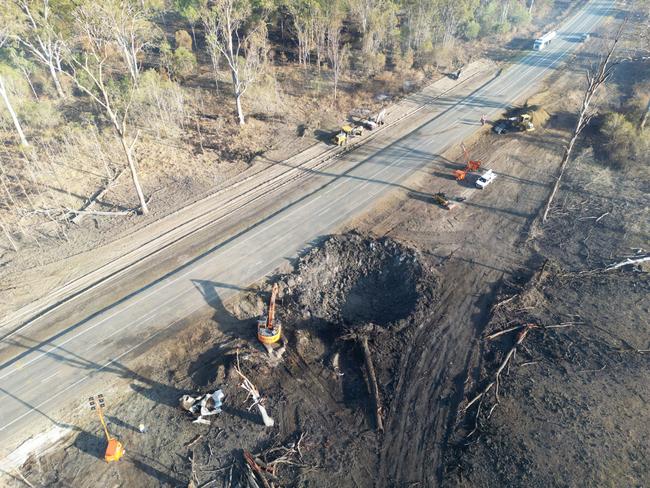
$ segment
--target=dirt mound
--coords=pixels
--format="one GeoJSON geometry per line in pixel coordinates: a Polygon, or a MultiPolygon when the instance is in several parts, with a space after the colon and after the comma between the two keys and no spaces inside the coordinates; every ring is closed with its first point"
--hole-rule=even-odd
{"type": "Polygon", "coordinates": [[[296,271],[282,280],[286,294],[291,295],[295,311],[304,318],[313,321],[323,321],[333,325],[353,326],[362,323],[372,323],[384,326],[402,323],[415,313],[422,290],[433,289],[435,280],[426,279],[430,274],[429,270],[424,266],[416,251],[388,238],[376,239],[352,233],[330,237],[322,246],[313,249],[299,260],[296,271]]]}

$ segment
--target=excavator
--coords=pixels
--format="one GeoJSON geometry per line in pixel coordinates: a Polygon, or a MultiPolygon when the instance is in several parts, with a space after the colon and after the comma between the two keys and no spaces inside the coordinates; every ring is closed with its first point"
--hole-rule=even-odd
{"type": "Polygon", "coordinates": [[[257,335],[260,342],[265,345],[270,345],[278,342],[281,337],[281,324],[275,321],[275,315],[276,301],[278,293],[278,285],[276,282],[273,286],[266,316],[261,316],[258,320],[258,324],[257,335]]]}
{"type": "Polygon", "coordinates": [[[447,210],[450,210],[451,208],[449,199],[446,195],[446,194],[442,192],[439,192],[432,195],[432,197],[433,201],[441,207],[447,210]]]}
{"type": "Polygon", "coordinates": [[[476,171],[480,168],[482,162],[477,160],[471,160],[467,149],[465,145],[461,144],[462,149],[463,149],[466,161],[465,168],[456,170],[453,173],[457,181],[464,180],[469,172],[476,171]]]}

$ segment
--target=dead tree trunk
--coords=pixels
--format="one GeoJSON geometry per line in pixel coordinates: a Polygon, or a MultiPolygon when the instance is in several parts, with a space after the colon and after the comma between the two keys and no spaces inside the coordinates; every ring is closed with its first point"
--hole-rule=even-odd
{"type": "Polygon", "coordinates": [[[383,432],[384,428],[383,425],[381,401],[374,367],[371,354],[368,343],[368,339],[366,335],[359,337],[359,343],[361,344],[364,354],[365,365],[367,370],[370,389],[375,405],[375,417],[377,428],[378,430],[383,432]]]}
{"type": "Polygon", "coordinates": [[[565,150],[563,159],[561,163],[560,170],[552,191],[547,201],[542,221],[546,222],[552,203],[559,188],[567,165],[569,161],[576,141],[581,132],[588,124],[594,114],[590,112],[590,104],[594,95],[600,86],[604,84],[611,75],[617,63],[609,64],[614,51],[621,36],[624,24],[619,29],[613,43],[606,56],[601,62],[598,68],[595,76],[587,71],[587,80],[588,84],[583,99],[581,107],[575,127],[571,138],[565,150]]]}
{"type": "Polygon", "coordinates": [[[364,360],[369,388],[374,404],[374,415],[378,432],[383,432],[384,428],[383,423],[383,412],[380,395],[373,362],[368,340],[368,336],[375,327],[372,323],[356,328],[355,332],[342,336],[341,339],[346,340],[355,340],[361,346],[364,356],[364,360]]]}
{"type": "Polygon", "coordinates": [[[0,94],[9,113],[12,119],[15,129],[19,136],[21,143],[25,146],[30,146],[26,138],[19,121],[15,111],[9,99],[8,95],[4,81],[4,77],[0,76],[0,94]]]}
{"type": "Polygon", "coordinates": [[[145,215],[149,212],[145,197],[140,183],[133,156],[133,146],[135,145],[136,139],[133,140],[131,145],[127,144],[124,134],[120,134],[120,141],[126,157],[136,191],[139,201],[142,214],[145,215]]]}
{"type": "Polygon", "coordinates": [[[646,110],[643,116],[642,117],[640,124],[640,131],[643,131],[650,115],[650,100],[649,98],[647,105],[646,110]]]}

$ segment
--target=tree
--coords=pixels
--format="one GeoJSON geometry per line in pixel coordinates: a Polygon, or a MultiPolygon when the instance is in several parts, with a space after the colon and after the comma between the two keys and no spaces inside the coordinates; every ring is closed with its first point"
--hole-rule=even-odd
{"type": "Polygon", "coordinates": [[[0,96],[3,100],[5,106],[10,114],[13,123],[17,133],[18,133],[21,143],[25,146],[29,145],[24,133],[21,125],[12,104],[10,100],[8,91],[5,82],[4,77],[0,74],[0,96]]]}
{"type": "Polygon", "coordinates": [[[298,44],[298,60],[299,64],[307,65],[308,58],[313,38],[313,34],[311,22],[311,13],[313,10],[313,2],[310,0],[287,0],[285,5],[291,16],[294,30],[298,44]]]}
{"type": "Polygon", "coordinates": [[[330,8],[327,14],[328,21],[327,28],[327,54],[334,77],[334,98],[336,101],[339,80],[344,65],[347,60],[349,50],[347,45],[342,45],[341,38],[343,19],[343,13],[342,8],[339,2],[334,1],[330,4],[330,8]]]}
{"type": "Polygon", "coordinates": [[[584,94],[581,106],[572,136],[565,149],[564,156],[561,163],[559,173],[557,177],[552,191],[547,201],[542,220],[545,223],[547,219],[552,203],[560,185],[575,144],[581,132],[589,123],[594,114],[590,109],[590,105],[594,95],[598,90],[612,75],[617,63],[610,64],[611,58],[621,37],[625,23],[624,22],[619,29],[609,50],[606,55],[601,61],[595,73],[587,72],[586,76],[587,80],[587,88],[584,94]]]}
{"type": "MultiPolygon", "coordinates": [[[[20,139],[21,143],[25,146],[29,145],[24,133],[22,127],[11,102],[4,78],[0,73],[0,95],[11,117],[12,121],[20,139]]],[[[2,48],[6,43],[8,39],[8,33],[6,29],[6,23],[5,26],[0,26],[0,48],[2,48]]]]}
{"type": "Polygon", "coordinates": [[[145,4],[137,3],[133,0],[103,0],[94,6],[96,17],[95,33],[107,39],[112,39],[113,43],[119,50],[132,79],[136,82],[140,74],[140,59],[146,49],[152,47],[159,36],[154,24],[149,20],[150,11],[145,4]]]}
{"type": "MultiPolygon", "coordinates": [[[[63,99],[65,95],[59,79],[64,46],[64,41],[61,34],[60,27],[61,23],[50,7],[50,0],[12,0],[22,14],[22,22],[15,35],[19,42],[41,63],[46,67],[54,85],[58,96],[63,99]]],[[[58,2],[56,6],[59,17],[65,14],[70,8],[70,4],[63,2],[58,2]]]]}
{"type": "MultiPolygon", "coordinates": [[[[118,24],[114,23],[115,17],[107,20],[106,16],[108,3],[89,3],[77,9],[77,26],[80,36],[74,48],[67,52],[66,60],[70,67],[70,71],[66,71],[78,89],[91,98],[103,111],[117,135],[128,165],[139,201],[142,214],[148,214],[148,207],[138,178],[134,149],[139,134],[130,135],[129,114],[133,97],[137,89],[139,68],[137,58],[129,57],[136,51],[131,50],[128,56],[124,54],[118,33],[112,33],[110,28],[117,28],[118,24]],[[114,53],[122,51],[122,67],[114,53]],[[124,67],[129,74],[123,77],[124,67]]],[[[132,11],[137,18],[143,18],[142,10],[138,10],[135,5],[131,5],[132,11]]]]}
{"type": "Polygon", "coordinates": [[[264,12],[256,13],[251,0],[214,0],[203,12],[202,18],[206,31],[206,40],[210,53],[213,58],[220,56],[226,60],[231,74],[233,92],[239,124],[244,126],[245,120],[241,98],[260,72],[266,60],[267,48],[267,31],[264,12]]]}

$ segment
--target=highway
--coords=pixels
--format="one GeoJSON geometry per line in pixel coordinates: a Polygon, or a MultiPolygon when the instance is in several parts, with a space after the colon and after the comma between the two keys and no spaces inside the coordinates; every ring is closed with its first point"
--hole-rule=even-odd
{"type": "MultiPolygon", "coordinates": [[[[111,366],[124,360],[193,313],[208,306],[205,299],[215,294],[223,302],[241,289],[271,273],[318,237],[335,231],[415,173],[428,168],[434,158],[476,131],[481,114],[498,115],[502,108],[535,92],[541,81],[580,45],[572,36],[594,31],[614,5],[612,1],[592,1],[562,24],[557,37],[545,51],[528,53],[490,82],[463,99],[443,98],[431,105],[432,119],[390,145],[351,164],[339,165],[334,169],[314,173],[302,193],[285,204],[273,206],[271,212],[164,277],[100,310],[84,310],[85,317],[67,322],[63,318],[54,325],[47,316],[36,320],[18,333],[5,339],[2,346],[11,347],[12,354],[0,354],[0,434],[5,450],[14,446],[38,425],[46,428],[49,416],[56,418],[62,409],[84,402],[83,392],[90,385],[110,380],[111,366]],[[53,331],[44,341],[41,335],[44,329],[53,331]]],[[[464,189],[469,198],[481,198],[473,189],[464,189]]],[[[497,162],[492,167],[498,172],[497,162]]]]}

